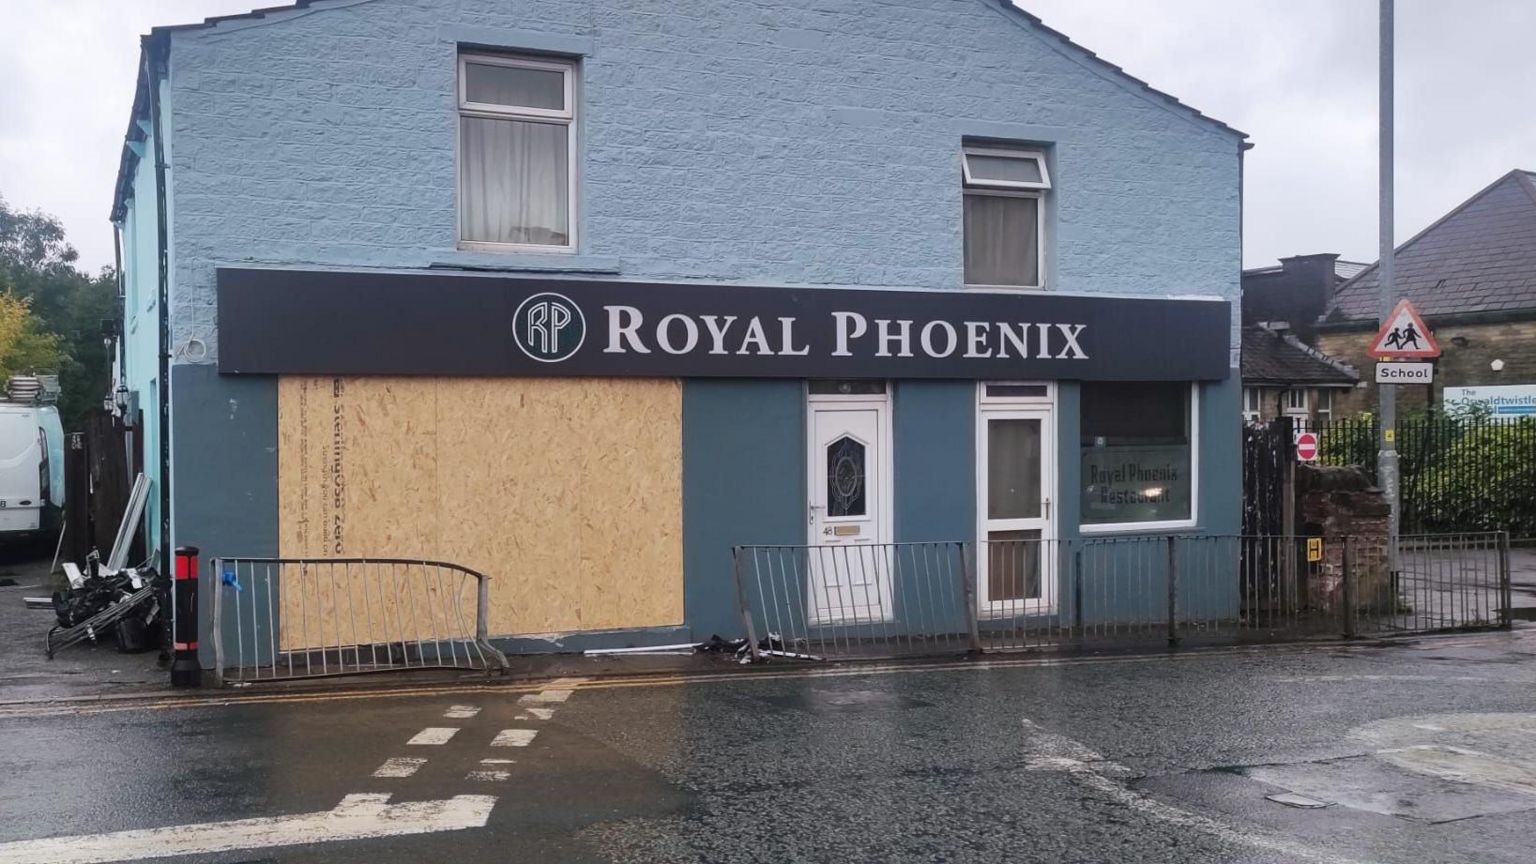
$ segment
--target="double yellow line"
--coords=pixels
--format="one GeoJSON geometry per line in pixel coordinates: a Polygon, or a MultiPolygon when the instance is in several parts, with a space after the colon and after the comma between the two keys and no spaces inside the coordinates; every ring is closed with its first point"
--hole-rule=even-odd
{"type": "MultiPolygon", "coordinates": [[[[766,680],[861,677],[887,675],[999,670],[1019,668],[1188,661],[1225,656],[1307,652],[1351,643],[1329,642],[1274,646],[1244,646],[1189,650],[1176,653],[1066,657],[1036,656],[993,657],[935,662],[866,663],[807,668],[737,670],[689,674],[663,674],[588,680],[575,685],[575,689],[590,690],[675,686],[727,682],[745,684],[766,680]]],[[[492,693],[516,696],[548,689],[550,681],[531,681],[508,684],[489,681],[470,684],[450,684],[369,690],[351,689],[318,690],[305,692],[229,693],[210,696],[123,698],[0,706],[0,719],[57,716],[82,716],[108,713],[273,704],[290,704],[452,696],[470,693],[492,693]]]]}

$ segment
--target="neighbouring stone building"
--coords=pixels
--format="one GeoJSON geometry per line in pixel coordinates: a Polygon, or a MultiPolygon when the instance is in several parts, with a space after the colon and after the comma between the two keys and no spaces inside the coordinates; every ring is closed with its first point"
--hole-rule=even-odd
{"type": "Polygon", "coordinates": [[[1334,252],[1287,257],[1274,266],[1244,269],[1241,281],[1243,414],[1246,423],[1288,415],[1299,422],[1324,422],[1333,416],[1333,397],[1358,385],[1358,370],[1315,349],[1315,322],[1326,308],[1337,286],[1367,265],[1340,260],[1334,252]]]}
{"type": "MultiPolygon", "coordinates": [[[[1395,253],[1395,295],[1409,299],[1424,317],[1441,349],[1433,386],[1398,385],[1400,411],[1436,402],[1445,387],[1536,384],[1536,173],[1514,169],[1399,246],[1395,253]]],[[[1325,315],[1316,323],[1318,349],[1360,370],[1365,381],[1373,381],[1373,361],[1367,353],[1378,325],[1378,271],[1375,264],[1337,287],[1325,315]]],[[[1334,410],[1339,415],[1374,409],[1377,398],[1374,382],[1335,397],[1334,410]]]]}

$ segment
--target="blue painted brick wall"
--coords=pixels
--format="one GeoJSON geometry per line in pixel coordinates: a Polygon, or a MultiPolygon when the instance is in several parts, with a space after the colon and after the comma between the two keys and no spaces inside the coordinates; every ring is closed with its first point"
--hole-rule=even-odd
{"type": "Polygon", "coordinates": [[[514,49],[573,44],[592,47],[582,68],[582,255],[570,263],[615,265],[622,278],[957,289],[961,283],[960,145],[965,134],[1037,139],[1052,143],[1057,191],[1051,290],[1132,294],[1217,294],[1236,300],[1239,268],[1238,137],[1144,91],[990,0],[332,0],[305,10],[174,33],[170,60],[175,342],[202,339],[211,350],[176,362],[215,361],[214,266],[240,262],[360,267],[525,260],[455,251],[455,54],[461,37],[514,49]]]}

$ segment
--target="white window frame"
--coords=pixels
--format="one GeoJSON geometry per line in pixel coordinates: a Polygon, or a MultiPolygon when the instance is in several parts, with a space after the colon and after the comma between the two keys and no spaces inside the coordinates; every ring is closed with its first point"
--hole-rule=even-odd
{"type": "MultiPolygon", "coordinates": [[[[962,150],[962,196],[977,195],[1000,197],[1033,198],[1037,201],[1037,270],[1035,284],[1027,285],[975,283],[965,282],[964,287],[968,289],[1015,291],[1042,290],[1046,284],[1047,260],[1045,241],[1046,205],[1045,197],[1052,187],[1044,152],[1040,150],[974,146],[964,146],[962,150]],[[1034,160],[1039,169],[1041,181],[973,180],[970,164],[970,156],[984,156],[1034,160]]],[[[966,240],[962,228],[962,263],[966,240]]]]}
{"type": "Polygon", "coordinates": [[[576,82],[577,61],[466,51],[460,51],[457,63],[457,118],[473,117],[547,123],[567,126],[567,243],[563,245],[510,243],[464,240],[462,232],[463,157],[462,122],[455,122],[455,233],[457,249],[498,252],[531,252],[555,254],[574,254],[578,247],[578,197],[576,82]],[[564,88],[564,110],[504,105],[492,103],[470,102],[467,93],[467,67],[470,63],[486,65],[562,72],[564,88]]]}
{"type": "Polygon", "coordinates": [[[1263,388],[1255,387],[1245,387],[1243,391],[1243,399],[1242,416],[1246,422],[1257,422],[1262,417],[1263,388]]]}
{"type": "Polygon", "coordinates": [[[1310,416],[1309,407],[1308,391],[1304,388],[1290,388],[1283,391],[1281,411],[1282,415],[1293,417],[1306,418],[1310,416]]]}
{"type": "MultiPolygon", "coordinates": [[[[1082,521],[1081,504],[1079,499],[1077,518],[1080,534],[1145,533],[1173,529],[1193,528],[1198,526],[1200,495],[1200,465],[1201,461],[1200,438],[1200,385],[1192,382],[1189,386],[1191,469],[1190,473],[1191,493],[1190,515],[1188,519],[1110,523],[1087,523],[1082,521]]],[[[1081,410],[1079,410],[1079,423],[1081,423],[1081,410]]],[[[1083,485],[1079,476],[1079,486],[1083,485]]],[[[1083,493],[1079,488],[1078,495],[1083,493]]],[[[1080,452],[1077,459],[1081,460],[1080,452]]]]}
{"type": "Polygon", "coordinates": [[[1334,391],[1329,388],[1317,388],[1316,393],[1316,414],[1319,422],[1331,420],[1333,408],[1334,391]]]}

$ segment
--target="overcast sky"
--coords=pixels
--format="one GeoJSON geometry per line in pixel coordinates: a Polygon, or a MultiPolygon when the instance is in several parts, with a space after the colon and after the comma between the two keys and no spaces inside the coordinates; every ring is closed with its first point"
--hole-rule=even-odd
{"type": "MultiPolygon", "coordinates": [[[[1262,266],[1283,255],[1330,251],[1358,261],[1376,258],[1376,0],[1022,0],[1020,4],[1081,44],[1166,92],[1248,133],[1256,146],[1246,160],[1245,265],[1262,266]]],[[[138,36],[156,24],[181,23],[277,3],[264,0],[0,0],[0,194],[12,205],[59,215],[88,270],[112,263],[112,242],[107,216],[138,63],[138,36]]],[[[1529,0],[1397,0],[1397,238],[1402,241],[1511,168],[1536,169],[1536,118],[1530,86],[1536,79],[1536,3],[1529,0]]]]}

